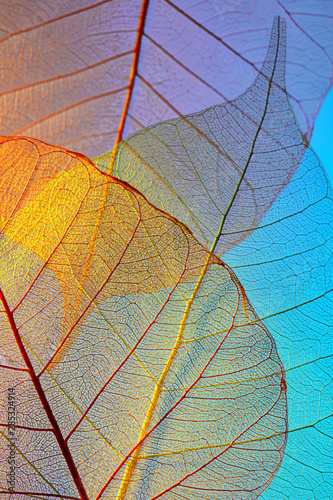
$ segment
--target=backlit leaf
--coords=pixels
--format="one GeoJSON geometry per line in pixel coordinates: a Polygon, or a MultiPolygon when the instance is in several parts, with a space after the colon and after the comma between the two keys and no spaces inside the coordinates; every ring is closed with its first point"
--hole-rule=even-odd
{"type": "MultiPolygon", "coordinates": [[[[130,498],[150,500],[179,477],[206,460],[207,466],[164,494],[163,498],[253,499],[262,492],[278,468],[284,445],[283,371],[275,351],[262,363],[272,339],[260,342],[267,326],[273,334],[287,374],[289,409],[289,434],[283,464],[262,496],[265,500],[326,500],[332,496],[332,212],[332,193],[316,156],[309,149],[299,164],[309,139],[316,114],[330,85],[332,70],[332,1],[263,1],[105,1],[39,2],[3,2],[0,9],[1,43],[0,133],[32,136],[83,151],[91,157],[113,147],[113,143],[151,124],[191,113],[196,126],[189,127],[189,119],[178,120],[187,146],[175,152],[182,161],[172,173],[177,176],[199,161],[200,176],[167,180],[156,193],[145,186],[148,199],[187,224],[201,243],[220,252],[238,276],[214,258],[197,293],[185,331],[199,333],[187,342],[166,379],[166,393],[161,392],[155,417],[160,419],[189,380],[224,328],[234,320],[243,325],[241,339],[229,336],[234,346],[214,358],[222,371],[231,362],[235,379],[223,372],[219,389],[205,385],[203,394],[186,397],[144,441],[139,452],[146,456],[135,461],[135,449],[101,497],[120,499],[125,490],[124,472],[136,464],[125,495],[130,498]],[[271,46],[280,68],[279,80],[269,57],[260,75],[274,13],[284,16],[288,27],[286,88],[284,92],[282,30],[271,46]],[[255,409],[261,414],[270,395],[277,403],[275,432],[273,412],[255,428],[249,440],[243,442],[238,425],[255,409]],[[212,106],[229,111],[216,128],[209,112],[206,122],[219,139],[213,148],[207,132],[198,134],[204,109],[212,106]],[[239,437],[228,454],[223,448],[229,428],[239,437]],[[239,278],[262,322],[254,321],[239,278]],[[213,455],[216,438],[223,456],[213,455]],[[258,76],[257,81],[246,95],[237,99],[258,76]],[[272,115],[263,112],[266,95],[272,115]],[[192,422],[200,403],[200,422],[192,422]],[[251,362],[264,374],[254,376],[251,362]],[[242,373],[233,366],[245,362],[242,373]],[[240,174],[251,157],[243,180],[240,174]],[[197,448],[190,450],[188,435],[197,448]],[[192,162],[183,161],[188,152],[192,162]],[[223,108],[216,104],[231,101],[223,108]],[[260,133],[254,141],[256,126],[260,133]]],[[[17,453],[16,476],[25,492],[11,498],[27,500],[34,491],[37,498],[61,497],[77,498],[80,487],[75,471],[76,466],[90,498],[96,498],[106,482],[107,467],[116,467],[114,442],[132,451],[149,405],[149,389],[155,382],[148,376],[160,370],[174,337],[181,313],[204,267],[207,254],[180,222],[154,208],[132,188],[97,172],[84,157],[34,141],[5,140],[2,145],[5,167],[0,181],[2,244],[1,278],[4,331],[0,361],[6,382],[3,394],[4,425],[8,417],[8,380],[15,374],[17,417],[23,426],[15,428],[26,455],[17,453]],[[107,390],[68,440],[70,451],[51,440],[76,423],[127,348],[111,336],[118,331],[132,347],[133,337],[154,316],[158,304],[166,305],[119,376],[125,385],[107,390]],[[49,363],[40,378],[44,385],[37,395],[23,364],[18,338],[22,338],[37,372],[49,363]],[[151,246],[137,241],[135,205],[150,213],[151,246]],[[104,285],[122,248],[127,245],[126,235],[134,234],[129,247],[134,259],[115,271],[110,286],[104,285]],[[174,293],[184,294],[178,301],[170,292],[170,275],[177,284],[174,293]],[[151,351],[158,331],[168,335],[151,351]],[[55,418],[45,415],[44,392],[55,418]],[[125,199],[116,195],[122,187],[125,199]],[[13,341],[16,323],[20,327],[13,341]]],[[[127,139],[117,162],[135,188],[142,182],[133,159],[148,157],[142,139],[149,143],[152,130],[166,130],[165,123],[127,139]],[[129,144],[137,144],[137,154],[129,153],[129,144]]],[[[164,137],[165,151],[155,150],[156,187],[177,155],[169,149],[171,136],[164,137]]],[[[5,437],[1,449],[1,486],[6,487],[9,453],[5,437]]],[[[113,160],[105,158],[98,165],[113,167],[113,160]]]]}
{"type": "Polygon", "coordinates": [[[224,105],[215,105],[199,113],[157,124],[132,135],[119,145],[115,159],[113,151],[93,160],[101,170],[112,171],[113,175],[133,185],[148,198],[151,203],[178,218],[190,227],[196,237],[208,248],[214,247],[214,251],[221,255],[250,234],[256,228],[270,206],[292,177],[304,153],[306,146],[285,92],[285,47],[286,41],[285,22],[275,18],[269,49],[261,72],[253,84],[242,96],[224,105]]]}
{"type": "Polygon", "coordinates": [[[284,371],[271,335],[258,319],[234,273],[216,257],[208,253],[181,223],[153,206],[137,191],[127,184],[101,172],[85,157],[31,139],[11,138],[1,139],[1,269],[0,273],[1,373],[1,495],[15,490],[14,498],[110,499],[205,498],[255,499],[266,489],[280,465],[285,445],[286,409],[284,371]],[[14,399],[16,428],[8,424],[8,406],[14,399]],[[9,482],[10,460],[14,460],[14,479],[9,482]]]}
{"type": "Polygon", "coordinates": [[[119,146],[117,153],[106,154],[94,160],[101,169],[114,169],[114,174],[142,191],[152,203],[185,222],[199,240],[209,249],[214,249],[235,271],[260,318],[274,335],[285,366],[289,400],[289,435],[284,462],[273,483],[262,497],[268,500],[325,500],[333,494],[332,475],[332,394],[333,380],[332,348],[333,206],[331,189],[318,159],[311,149],[307,149],[284,89],[284,45],[283,22],[276,20],[267,57],[261,73],[246,93],[227,105],[217,105],[195,114],[157,124],[130,136],[119,146]]]}
{"type": "Polygon", "coordinates": [[[248,88],[262,66],[274,15],[285,17],[288,27],[287,56],[287,86],[292,106],[303,132],[310,138],[315,117],[331,85],[333,46],[331,38],[332,29],[332,1],[286,0],[208,0],[201,2],[190,0],[102,0],[96,3],[89,0],[74,0],[70,2],[34,0],[2,1],[0,12],[0,52],[1,56],[0,135],[26,135],[80,151],[91,158],[112,148],[115,142],[133,132],[157,122],[199,111],[209,106],[234,99],[248,88]]]}

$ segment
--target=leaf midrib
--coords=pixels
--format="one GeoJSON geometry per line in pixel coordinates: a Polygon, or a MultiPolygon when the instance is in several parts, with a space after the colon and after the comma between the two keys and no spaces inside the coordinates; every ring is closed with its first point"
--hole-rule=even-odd
{"type": "Polygon", "coordinates": [[[82,482],[67,444],[65,441],[59,426],[46,397],[40,382],[35,372],[20,336],[13,314],[2,290],[0,288],[0,299],[3,305],[10,325],[23,359],[28,369],[31,380],[39,397],[41,403],[51,425],[53,432],[69,470],[75,485],[81,497],[81,500],[89,500],[88,496],[82,482]]]}
{"type": "Polygon", "coordinates": [[[158,400],[165,380],[179,349],[189,313],[193,302],[196,296],[207,271],[211,257],[220,239],[225,222],[234,202],[247,170],[252,158],[255,148],[257,139],[261,130],[266,114],[269,102],[271,88],[279,52],[280,24],[280,19],[278,19],[277,40],[277,48],[271,77],[269,80],[265,105],[260,123],[256,132],[247,162],[241,175],[233,196],[222,219],[219,230],[215,238],[206,262],[202,271],[201,275],[193,292],[192,297],[188,300],[177,338],[169,358],[162,373],[159,381],[155,389],[138,441],[137,446],[128,464],[117,495],[117,500],[124,500],[129,485],[139,458],[140,452],[158,400]]]}

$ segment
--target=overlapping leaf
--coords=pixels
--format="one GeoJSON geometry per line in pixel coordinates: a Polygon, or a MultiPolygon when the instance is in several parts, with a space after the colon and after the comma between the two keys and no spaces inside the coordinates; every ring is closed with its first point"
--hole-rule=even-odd
{"type": "Polygon", "coordinates": [[[273,205],[259,226],[247,240],[224,255],[224,259],[235,271],[259,316],[273,335],[286,370],[289,425],[288,440],[283,463],[272,485],[261,497],[265,500],[295,500],[300,498],[308,500],[325,500],[331,496],[333,491],[332,475],[333,459],[332,449],[333,403],[333,347],[332,343],[333,327],[332,319],[333,297],[333,193],[322,167],[316,155],[309,149],[292,180],[273,205]]]}
{"type": "MultiPolygon", "coordinates": [[[[3,28],[2,133],[29,134],[93,154],[112,147],[114,141],[154,122],[189,113],[235,97],[249,87],[263,60],[273,13],[285,15],[288,24],[287,89],[292,108],[309,139],[315,114],[330,84],[331,66],[330,42],[331,2],[168,2],[77,2],[68,4],[23,3],[8,14],[9,4],[2,9],[3,28]]],[[[211,248],[215,243],[219,215],[223,226],[218,244],[226,260],[235,269],[264,323],[274,334],[287,371],[290,417],[289,442],[281,470],[263,497],[268,500],[326,500],[331,493],[331,317],[332,196],[321,168],[311,150],[294,173],[306,146],[297,128],[281,82],[275,82],[271,62],[257,79],[255,99],[276,95],[268,104],[276,116],[266,116],[260,127],[263,161],[260,169],[259,152],[241,180],[244,157],[249,158],[248,144],[253,144],[253,130],[260,122],[244,97],[238,100],[244,108],[229,104],[228,129],[242,135],[242,150],[231,135],[228,142],[221,138],[223,149],[233,146],[233,156],[224,162],[224,192],[206,169],[227,153],[209,144],[200,172],[207,192],[183,180],[167,191],[162,206],[189,224],[199,239],[211,248]],[[191,196],[199,197],[202,207],[197,212],[191,196]]],[[[8,307],[3,321],[17,318],[35,364],[53,359],[43,374],[51,405],[69,428],[80,413],[79,400],[89,405],[91,392],[102,384],[99,372],[93,371],[91,359],[108,375],[113,352],[122,353],[121,348],[107,343],[109,332],[119,323],[124,334],[141,329],[142,311],[155,310],[151,301],[168,304],[161,326],[173,330],[168,321],[173,302],[163,274],[148,282],[144,273],[138,293],[131,288],[138,277],[129,265],[125,272],[134,282],[117,285],[117,291],[91,299],[90,290],[97,290],[110,267],[93,253],[98,246],[104,252],[105,231],[96,213],[109,213],[105,185],[121,186],[138,196],[132,189],[99,176],[86,161],[76,155],[53,157],[48,149],[42,169],[43,156],[21,171],[3,191],[5,263],[2,279],[16,308],[12,317],[8,307]],[[88,344],[97,319],[102,346],[88,344]],[[65,393],[59,367],[71,374],[65,393]],[[35,297],[30,292],[19,302],[36,277],[35,297]],[[40,314],[33,318],[32,309],[40,298],[40,314]],[[99,348],[110,353],[109,359],[99,359],[99,348]],[[100,191],[90,180],[102,178],[100,191]],[[68,419],[68,407],[75,408],[68,419]],[[77,168],[77,160],[86,166],[77,168]]],[[[194,451],[181,441],[192,424],[183,424],[189,413],[166,418],[144,443],[139,452],[146,455],[135,462],[133,453],[103,495],[113,497],[126,490],[118,484],[130,462],[136,465],[126,493],[145,499],[165,481],[177,481],[177,474],[207,458],[206,448],[194,451]],[[176,454],[167,450],[166,433],[174,438],[176,454]]],[[[277,429],[271,455],[265,447],[267,462],[242,464],[237,440],[226,460],[217,458],[199,473],[213,486],[199,492],[196,474],[162,496],[173,499],[179,494],[192,498],[211,497],[252,498],[261,493],[280,461],[275,451],[284,447],[277,429]],[[216,492],[216,483],[229,491],[216,492]],[[263,468],[267,473],[257,484],[263,468]]],[[[78,495],[69,472],[74,467],[60,459],[62,453],[49,442],[49,416],[41,425],[39,437],[28,427],[18,431],[33,452],[20,463],[24,485],[55,496],[54,485],[78,495]],[[37,476],[42,468],[47,479],[37,476]]],[[[105,465],[115,452],[106,430],[111,422],[92,412],[101,436],[110,440],[103,448],[99,437],[83,449],[87,455],[73,458],[82,472],[89,463],[84,482],[95,493],[101,486],[105,465]]],[[[201,331],[212,329],[215,319],[226,321],[217,304],[234,304],[243,294],[238,282],[229,271],[228,280],[233,277],[233,292],[227,298],[225,276],[218,275],[223,284],[212,292],[206,287],[209,317],[198,292],[193,324],[201,331]],[[200,324],[202,311],[207,324],[200,324]]],[[[130,437],[141,428],[136,409],[147,410],[146,375],[134,387],[122,372],[123,392],[142,390],[126,405],[115,390],[102,403],[103,410],[115,402],[118,424],[128,450],[136,442],[124,438],[124,409],[131,409],[130,437]]],[[[73,433],[77,451],[85,447],[92,426],[90,419],[73,433]]],[[[200,113],[193,118],[195,128],[185,119],[185,137],[195,138],[201,149],[208,137],[197,133],[200,113]]],[[[212,345],[207,341],[199,351],[185,350],[182,367],[186,369],[212,345]]],[[[170,372],[171,395],[189,383],[182,371],[170,372]]],[[[200,273],[184,265],[193,277],[176,287],[187,299],[200,273]]],[[[25,393],[27,377],[19,386],[32,402],[30,419],[43,417],[42,407],[36,407],[36,392],[25,393]]],[[[129,226],[116,232],[116,241],[131,229],[135,215],[125,202],[116,213],[127,213],[129,226]]],[[[150,359],[145,349],[135,351],[158,371],[164,345],[150,359]]],[[[242,304],[225,314],[250,323],[242,304]]],[[[175,401],[161,394],[162,409],[157,418],[175,401]]],[[[179,241],[173,232],[162,260],[175,251],[170,241],[179,241]]],[[[163,217],[191,239],[187,231],[163,212],[163,217]]],[[[158,174],[167,175],[168,162],[158,161],[158,174]]],[[[200,419],[213,440],[215,429],[204,418],[200,419]]],[[[240,402],[255,404],[247,387],[240,402]]],[[[185,145],[196,161],[200,158],[190,140],[185,145]]],[[[186,398],[186,411],[192,411],[198,399],[186,398]]],[[[160,245],[162,232],[159,225],[153,235],[160,245]]],[[[229,348],[224,359],[240,359],[229,348]]],[[[0,355],[6,373],[11,360],[0,355]]],[[[177,258],[167,262],[167,269],[174,270],[177,258]]],[[[21,422],[26,422],[27,409],[22,405],[21,422]]],[[[246,456],[260,457],[253,446],[246,456]]],[[[205,253],[198,245],[202,268],[205,253]]],[[[277,371],[273,393],[281,381],[277,371]]],[[[209,411],[220,396],[206,404],[209,411]]],[[[262,325],[254,335],[261,341],[262,325]]],[[[6,144],[6,158],[14,156],[6,144]]],[[[261,453],[268,441],[260,441],[261,453]]],[[[246,346],[247,332],[240,342],[246,346]]],[[[231,385],[228,378],[221,390],[231,385]]]]}
{"type": "Polygon", "coordinates": [[[321,104],[331,85],[332,67],[332,1],[231,0],[207,0],[201,3],[190,0],[118,0],[53,2],[25,1],[15,2],[2,2],[0,16],[2,70],[1,75],[0,134],[27,135],[83,152],[91,158],[112,148],[115,141],[159,121],[199,111],[218,102],[226,102],[235,98],[248,88],[258,73],[264,59],[273,17],[279,15],[286,18],[288,29],[287,64],[287,86],[291,103],[302,130],[310,138],[313,122],[321,104]]]}
{"type": "Polygon", "coordinates": [[[95,159],[95,163],[101,170],[112,171],[115,176],[130,183],[138,189],[156,206],[176,217],[189,226],[197,238],[208,248],[215,244],[214,251],[221,255],[250,234],[256,228],[270,206],[292,177],[304,153],[306,146],[285,92],[285,58],[286,36],[284,21],[276,18],[274,22],[269,49],[261,72],[251,87],[239,98],[226,104],[216,105],[201,112],[154,125],[130,136],[119,146],[116,156],[113,151],[95,159]]]}
{"type": "Polygon", "coordinates": [[[266,489],[280,464],[285,444],[286,410],[284,373],[272,337],[256,316],[233,272],[216,257],[210,255],[180,222],[149,204],[141,194],[126,184],[98,171],[94,165],[82,156],[29,139],[1,138],[1,207],[2,211],[0,312],[1,328],[1,494],[9,493],[7,483],[8,459],[7,388],[14,388],[17,407],[15,453],[15,498],[122,499],[129,498],[222,497],[235,499],[256,498],[266,489]]]}
{"type": "Polygon", "coordinates": [[[260,317],[273,333],[287,369],[287,385],[289,389],[290,432],[285,461],[273,485],[262,497],[266,499],[326,499],[333,489],[329,474],[332,469],[332,317],[332,257],[333,213],[332,192],[318,159],[310,149],[305,153],[306,147],[284,90],[283,32],[276,21],[267,58],[260,75],[249,90],[234,102],[212,107],[202,112],[158,124],[128,137],[120,146],[116,154],[103,155],[95,161],[103,169],[113,165],[114,173],[142,191],[151,202],[183,220],[205,246],[219,253],[237,274],[260,317]]]}

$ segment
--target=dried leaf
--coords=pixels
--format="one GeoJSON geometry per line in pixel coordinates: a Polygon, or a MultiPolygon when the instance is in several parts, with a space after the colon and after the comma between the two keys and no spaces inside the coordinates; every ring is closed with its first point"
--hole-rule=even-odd
{"type": "Polygon", "coordinates": [[[304,153],[306,146],[285,92],[285,54],[286,34],[284,21],[276,18],[274,22],[269,49],[261,72],[251,87],[241,96],[227,104],[215,105],[201,112],[157,124],[132,135],[120,144],[115,156],[114,150],[93,160],[101,170],[111,171],[114,176],[126,181],[145,195],[151,203],[176,217],[190,227],[196,238],[208,248],[221,255],[250,235],[252,230],[256,228],[273,202],[293,176],[304,153]]]}
{"type": "Polygon", "coordinates": [[[116,175],[142,191],[149,201],[180,218],[206,247],[217,252],[237,274],[261,320],[274,335],[286,372],[289,401],[289,436],[284,461],[271,487],[262,495],[265,500],[326,499],[332,492],[327,472],[333,464],[331,451],[333,360],[332,343],[333,209],[332,192],[320,162],[312,150],[308,149],[296,122],[284,88],[284,44],[283,25],[279,28],[276,20],[267,57],[262,72],[248,91],[233,102],[209,108],[199,113],[157,124],[130,136],[120,144],[114,160],[113,154],[103,155],[94,161],[101,169],[113,167],[116,175]]]}
{"type": "Polygon", "coordinates": [[[233,100],[248,88],[258,73],[264,59],[274,14],[285,17],[288,27],[287,66],[287,86],[293,109],[304,133],[310,138],[315,117],[331,85],[333,46],[331,42],[332,24],[332,2],[263,0],[208,0],[204,2],[157,0],[103,0],[95,3],[90,0],[73,0],[69,2],[46,2],[42,0],[2,2],[0,16],[0,49],[2,64],[0,94],[0,134],[30,136],[79,151],[92,158],[112,148],[114,143],[131,133],[157,122],[199,111],[214,104],[233,100]]]}
{"type": "Polygon", "coordinates": [[[213,494],[234,499],[257,498],[271,481],[281,461],[285,444],[286,408],[284,373],[273,339],[257,317],[234,273],[216,257],[210,255],[181,223],[153,206],[138,192],[125,183],[100,172],[85,157],[29,139],[2,138],[0,151],[2,178],[0,195],[2,208],[0,317],[1,325],[1,494],[15,490],[15,498],[25,500],[29,498],[100,499],[201,497],[213,494]],[[14,438],[7,411],[14,401],[16,408],[14,438]],[[8,458],[15,461],[14,483],[7,483],[10,472],[8,458]]]}

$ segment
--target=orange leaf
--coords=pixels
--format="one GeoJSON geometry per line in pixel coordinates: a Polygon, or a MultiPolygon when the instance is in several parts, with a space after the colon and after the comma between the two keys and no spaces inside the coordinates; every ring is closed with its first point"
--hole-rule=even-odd
{"type": "Polygon", "coordinates": [[[271,481],[281,461],[285,444],[286,406],[284,371],[271,335],[258,319],[234,273],[222,262],[202,247],[183,224],[150,204],[140,193],[125,183],[100,172],[84,157],[31,139],[2,138],[0,153],[2,177],[1,195],[7,206],[2,219],[1,249],[4,266],[1,272],[1,385],[3,389],[1,407],[1,493],[13,491],[22,498],[117,499],[139,497],[147,499],[213,495],[257,498],[271,481]],[[8,407],[15,408],[15,428],[8,418],[8,407]],[[16,465],[12,474],[8,458],[16,465]]]}

